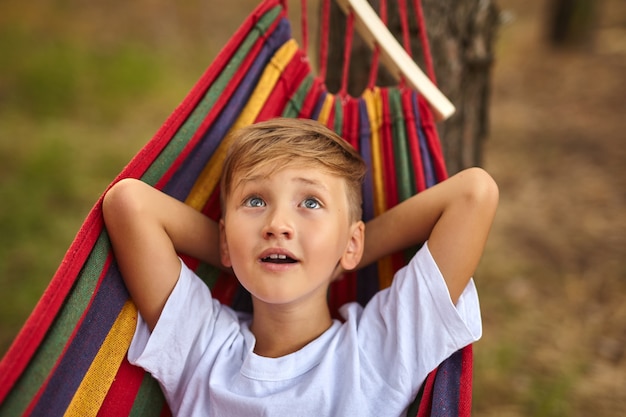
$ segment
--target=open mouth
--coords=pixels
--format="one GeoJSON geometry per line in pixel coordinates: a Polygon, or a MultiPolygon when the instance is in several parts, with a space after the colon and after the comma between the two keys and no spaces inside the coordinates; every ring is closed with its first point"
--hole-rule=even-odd
{"type": "Polygon", "coordinates": [[[262,262],[269,263],[284,264],[290,263],[294,263],[298,262],[294,259],[286,255],[282,254],[272,254],[268,256],[261,259],[262,262]]]}

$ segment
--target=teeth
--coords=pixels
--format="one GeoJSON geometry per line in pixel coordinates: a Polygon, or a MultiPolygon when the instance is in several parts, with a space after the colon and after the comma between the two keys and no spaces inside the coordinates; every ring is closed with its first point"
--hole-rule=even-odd
{"type": "Polygon", "coordinates": [[[280,254],[272,254],[268,257],[271,259],[285,259],[287,258],[286,255],[280,254]]]}

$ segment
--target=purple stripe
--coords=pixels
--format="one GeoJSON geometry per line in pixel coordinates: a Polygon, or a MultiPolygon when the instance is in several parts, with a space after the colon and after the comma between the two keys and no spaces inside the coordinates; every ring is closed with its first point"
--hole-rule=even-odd
{"type": "Polygon", "coordinates": [[[113,262],[108,270],[94,298],[78,331],[60,360],[45,389],[34,409],[31,416],[52,416],[63,415],[110,330],[129,296],[116,266],[113,262]]]}
{"type": "Polygon", "coordinates": [[[326,95],[327,96],[328,92],[324,91],[319,95],[317,103],[316,103],[311,115],[310,118],[314,120],[319,120],[319,116],[325,100],[326,95]]]}
{"type": "Polygon", "coordinates": [[[417,132],[419,140],[419,146],[422,160],[425,182],[427,189],[437,183],[435,174],[431,158],[432,158],[423,129],[419,112],[419,109],[417,101],[417,93],[413,92],[412,97],[413,112],[415,117],[417,128],[417,132]]]}
{"type": "MultiPolygon", "coordinates": [[[[371,128],[365,101],[359,97],[359,118],[360,122],[359,131],[359,141],[360,153],[368,168],[364,179],[363,188],[363,220],[367,221],[374,218],[374,206],[373,183],[372,173],[371,128]]],[[[379,289],[378,276],[376,263],[362,269],[357,272],[357,301],[364,306],[379,289]]]]}
{"type": "Polygon", "coordinates": [[[194,183],[221,142],[238,117],[245,106],[268,62],[278,49],[292,37],[288,21],[282,19],[277,28],[269,37],[256,58],[232,96],[222,110],[205,135],[164,188],[166,193],[180,200],[184,200],[191,190],[194,183]]]}
{"type": "Polygon", "coordinates": [[[431,417],[457,417],[459,412],[460,394],[460,388],[462,369],[462,351],[460,350],[453,354],[439,366],[433,389],[433,396],[431,417]]]}
{"type": "Polygon", "coordinates": [[[367,110],[365,101],[361,98],[359,98],[359,118],[360,122],[359,133],[359,141],[360,153],[368,168],[364,179],[363,188],[363,220],[368,221],[374,218],[374,203],[373,188],[372,165],[371,136],[371,127],[369,122],[367,110]]]}

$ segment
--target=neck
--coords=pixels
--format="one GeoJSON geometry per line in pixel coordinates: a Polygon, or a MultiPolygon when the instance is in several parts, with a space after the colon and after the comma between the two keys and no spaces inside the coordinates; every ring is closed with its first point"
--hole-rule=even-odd
{"type": "Polygon", "coordinates": [[[322,305],[312,308],[302,308],[302,306],[283,306],[269,305],[253,299],[254,309],[254,317],[250,328],[256,339],[254,353],[267,357],[277,357],[284,356],[299,350],[325,332],[333,324],[330,312],[325,300],[322,305]]]}

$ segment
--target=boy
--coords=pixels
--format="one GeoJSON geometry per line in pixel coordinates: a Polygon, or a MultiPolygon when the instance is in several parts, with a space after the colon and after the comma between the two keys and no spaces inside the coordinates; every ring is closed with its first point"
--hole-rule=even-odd
{"type": "Polygon", "coordinates": [[[160,382],[173,414],[208,416],[292,415],[305,416],[366,416],[403,415],[427,374],[449,355],[480,337],[481,327],[477,295],[471,279],[485,244],[497,203],[497,186],[485,172],[477,168],[466,170],[402,203],[367,224],[367,233],[361,217],[361,184],[366,168],[359,155],[339,136],[315,121],[277,118],[238,130],[226,159],[221,182],[223,215],[218,224],[187,206],[136,180],[123,180],[108,192],[103,203],[105,220],[121,272],[141,316],[128,355],[131,362],[145,368],[160,382]],[[376,294],[364,309],[353,303],[342,308],[344,323],[332,319],[325,299],[329,283],[344,271],[364,266],[387,254],[427,241],[407,266],[396,274],[391,287],[376,294]],[[252,296],[254,316],[242,316],[212,299],[209,289],[180,260],[176,253],[186,253],[218,266],[230,268],[252,296]]]}

